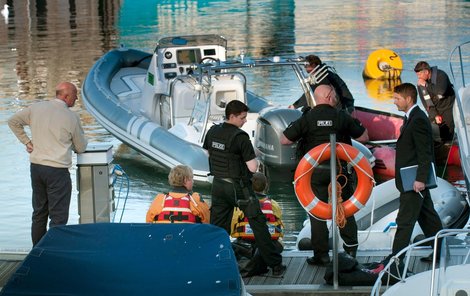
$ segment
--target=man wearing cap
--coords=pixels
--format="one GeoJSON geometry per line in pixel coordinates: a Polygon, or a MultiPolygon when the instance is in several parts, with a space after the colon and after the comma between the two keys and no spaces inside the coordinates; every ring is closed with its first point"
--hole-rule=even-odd
{"type": "Polygon", "coordinates": [[[444,142],[452,140],[454,131],[454,123],[452,110],[455,99],[455,92],[447,74],[435,66],[431,67],[426,61],[419,61],[414,68],[418,79],[417,84],[418,91],[422,104],[426,109],[433,128],[434,140],[436,142],[444,142]]]}

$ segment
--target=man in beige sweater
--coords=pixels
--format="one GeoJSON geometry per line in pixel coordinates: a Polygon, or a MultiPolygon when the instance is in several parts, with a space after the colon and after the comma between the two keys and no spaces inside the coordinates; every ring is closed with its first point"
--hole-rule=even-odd
{"type": "Polygon", "coordinates": [[[74,84],[67,82],[60,82],[56,88],[56,99],[36,103],[14,114],[8,121],[8,125],[16,136],[26,147],[26,151],[30,153],[32,197],[33,210],[31,231],[33,246],[37,244],[46,232],[48,218],[50,218],[49,227],[65,225],[68,220],[72,186],[69,170],[72,164],[72,150],[79,154],[85,151],[87,143],[78,115],[68,108],[74,105],[77,98],[77,89],[74,84]],[[26,135],[25,126],[29,126],[31,131],[31,139],[26,135]]]}

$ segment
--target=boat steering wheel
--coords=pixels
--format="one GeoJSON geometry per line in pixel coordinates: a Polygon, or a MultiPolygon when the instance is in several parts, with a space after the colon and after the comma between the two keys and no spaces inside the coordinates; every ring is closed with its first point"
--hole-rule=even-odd
{"type": "Polygon", "coordinates": [[[199,62],[199,64],[212,63],[212,62],[219,63],[220,60],[212,57],[207,56],[207,57],[202,58],[199,62]]]}

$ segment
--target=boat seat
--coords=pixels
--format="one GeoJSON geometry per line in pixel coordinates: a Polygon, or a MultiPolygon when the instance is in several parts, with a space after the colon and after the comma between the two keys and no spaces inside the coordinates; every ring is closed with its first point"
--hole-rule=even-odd
{"type": "Polygon", "coordinates": [[[210,99],[211,103],[210,110],[210,117],[212,121],[217,121],[223,118],[225,114],[225,108],[228,103],[233,100],[237,100],[241,101],[246,104],[246,98],[244,85],[243,81],[240,80],[235,77],[234,79],[220,79],[212,81],[212,91],[210,99]]]}
{"type": "Polygon", "coordinates": [[[175,81],[172,94],[171,102],[173,114],[173,118],[174,122],[181,122],[189,120],[190,117],[193,111],[198,94],[192,82],[194,82],[193,80],[189,81],[182,80],[175,81]]]}

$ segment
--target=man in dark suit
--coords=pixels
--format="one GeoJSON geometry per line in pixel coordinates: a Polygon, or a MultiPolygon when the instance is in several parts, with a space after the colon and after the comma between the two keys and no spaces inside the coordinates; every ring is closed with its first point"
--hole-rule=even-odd
{"type": "MultiPolygon", "coordinates": [[[[394,238],[392,250],[392,256],[409,245],[414,226],[417,220],[426,237],[434,236],[438,231],[442,229],[442,223],[436,211],[435,211],[429,190],[424,186],[433,160],[433,143],[431,126],[426,114],[417,106],[417,91],[414,85],[409,83],[405,83],[395,87],[393,96],[394,102],[399,111],[405,112],[405,120],[399,137],[397,141],[396,148],[395,180],[397,189],[400,191],[399,203],[400,201],[399,209],[396,220],[397,226],[397,230],[394,238]],[[417,174],[413,184],[413,190],[406,192],[403,187],[400,173],[400,169],[411,165],[418,165],[417,174]]],[[[432,260],[432,254],[428,257],[422,258],[423,262],[432,260]]]]}

